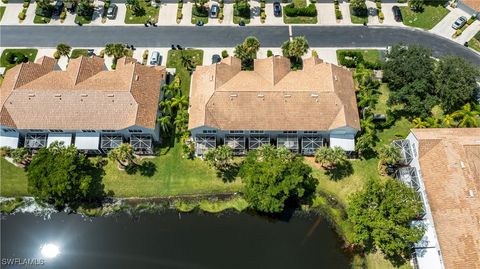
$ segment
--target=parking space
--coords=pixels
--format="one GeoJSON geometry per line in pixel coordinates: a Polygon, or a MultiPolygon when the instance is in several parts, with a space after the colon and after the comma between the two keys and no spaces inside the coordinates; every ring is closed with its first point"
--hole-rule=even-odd
{"type": "Polygon", "coordinates": [[[317,3],[316,6],[318,14],[317,16],[318,22],[319,24],[326,25],[333,25],[337,24],[335,13],[335,8],[333,2],[331,3],[317,3]]]}
{"type": "Polygon", "coordinates": [[[407,4],[389,3],[382,3],[382,10],[384,14],[384,20],[383,24],[385,25],[400,26],[405,26],[401,21],[399,22],[396,21],[395,18],[392,8],[395,6],[399,6],[398,7],[406,5],[407,4]]]}

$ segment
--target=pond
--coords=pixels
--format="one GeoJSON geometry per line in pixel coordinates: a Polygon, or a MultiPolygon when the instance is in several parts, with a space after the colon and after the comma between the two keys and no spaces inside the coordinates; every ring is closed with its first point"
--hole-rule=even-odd
{"type": "Polygon", "coordinates": [[[277,269],[340,268],[350,268],[350,260],[342,249],[342,245],[337,235],[323,218],[313,215],[294,216],[287,221],[272,220],[243,213],[230,213],[218,215],[194,213],[186,214],[168,210],[157,214],[144,214],[133,217],[126,214],[89,219],[75,214],[55,213],[48,219],[30,214],[19,214],[1,217],[1,246],[2,268],[27,268],[25,264],[30,263],[31,267],[46,268],[145,268],[200,269],[273,268],[277,269]],[[43,266],[31,266],[36,263],[43,266]]]}

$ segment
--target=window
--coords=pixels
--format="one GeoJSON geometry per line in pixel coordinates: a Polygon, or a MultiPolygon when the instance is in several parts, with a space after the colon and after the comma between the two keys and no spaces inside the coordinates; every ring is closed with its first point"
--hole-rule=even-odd
{"type": "Polygon", "coordinates": [[[415,157],[417,157],[417,154],[416,145],[414,142],[412,145],[412,150],[415,157]]]}
{"type": "Polygon", "coordinates": [[[102,130],[102,132],[109,133],[113,133],[116,131],[114,130],[102,130]]]}
{"type": "Polygon", "coordinates": [[[315,134],[319,132],[315,131],[305,131],[302,133],[307,134],[315,134]]]}
{"type": "Polygon", "coordinates": [[[50,129],[49,131],[53,133],[62,133],[63,131],[64,130],[56,129],[50,129]]]}
{"type": "Polygon", "coordinates": [[[129,129],[128,132],[133,133],[142,133],[142,130],[138,129],[129,129]]]}
{"type": "Polygon", "coordinates": [[[45,130],[39,129],[30,129],[31,132],[42,132],[45,130]]]}
{"type": "Polygon", "coordinates": [[[296,131],[283,131],[284,134],[295,134],[298,132],[296,131]]]}
{"type": "Polygon", "coordinates": [[[231,134],[242,134],[245,132],[241,130],[232,130],[228,132],[231,134]]]}
{"type": "Polygon", "coordinates": [[[218,132],[215,130],[203,130],[203,133],[206,134],[215,134],[218,132]]]}
{"type": "Polygon", "coordinates": [[[250,131],[250,134],[264,134],[264,131],[262,130],[253,130],[255,131],[250,131]]]}
{"type": "Polygon", "coordinates": [[[82,130],[82,132],[90,133],[94,133],[96,131],[94,130],[82,130]]]}
{"type": "Polygon", "coordinates": [[[16,130],[14,129],[2,129],[2,132],[8,133],[11,132],[16,132],[16,130]]]}

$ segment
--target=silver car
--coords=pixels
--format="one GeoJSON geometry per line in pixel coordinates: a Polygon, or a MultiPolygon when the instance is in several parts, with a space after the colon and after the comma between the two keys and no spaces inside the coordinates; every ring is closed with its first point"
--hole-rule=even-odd
{"type": "Polygon", "coordinates": [[[161,63],[161,56],[159,52],[157,51],[153,51],[150,57],[150,62],[149,60],[150,65],[160,65],[161,63]]]}
{"type": "Polygon", "coordinates": [[[455,29],[459,29],[463,27],[467,22],[467,18],[463,16],[459,17],[452,25],[452,28],[455,29]]]}

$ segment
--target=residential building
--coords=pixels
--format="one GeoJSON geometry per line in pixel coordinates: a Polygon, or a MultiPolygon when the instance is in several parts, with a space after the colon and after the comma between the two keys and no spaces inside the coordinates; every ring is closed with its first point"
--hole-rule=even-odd
{"type": "Polygon", "coordinates": [[[477,14],[477,17],[480,13],[480,0],[458,0],[457,3],[457,7],[472,15],[477,14]]]}
{"type": "Polygon", "coordinates": [[[114,71],[106,70],[103,59],[99,57],[82,57],[71,59],[65,71],[58,69],[54,58],[42,57],[35,63],[29,62],[20,64],[8,70],[0,89],[1,110],[0,115],[0,145],[15,148],[22,146],[32,150],[47,146],[56,141],[61,141],[67,146],[73,143],[79,150],[89,153],[102,153],[119,146],[122,142],[130,142],[137,153],[152,153],[154,142],[159,140],[159,128],[157,124],[158,105],[161,95],[160,91],[166,75],[165,67],[148,67],[140,64],[132,58],[126,57],[118,60],[114,71]]]}
{"type": "Polygon", "coordinates": [[[359,117],[352,74],[348,69],[324,62],[316,56],[304,60],[302,70],[292,71],[289,58],[274,56],[263,59],[255,59],[253,71],[241,71],[241,60],[230,56],[215,65],[197,67],[192,76],[189,112],[189,128],[196,147],[196,155],[201,156],[207,150],[219,144],[226,144],[232,147],[236,154],[243,154],[249,149],[255,149],[264,144],[271,144],[285,147],[294,152],[311,156],[320,146],[339,146],[350,152],[355,150],[354,136],[360,130],[359,117]]]}
{"type": "Polygon", "coordinates": [[[415,266],[421,269],[432,269],[443,268],[452,269],[463,268],[476,269],[480,268],[480,128],[455,128],[443,129],[438,128],[434,129],[413,129],[405,140],[393,141],[401,149],[403,166],[397,172],[397,178],[401,180],[417,191],[423,202],[425,213],[420,220],[414,222],[414,225],[422,225],[427,229],[423,239],[414,246],[415,266]]]}

